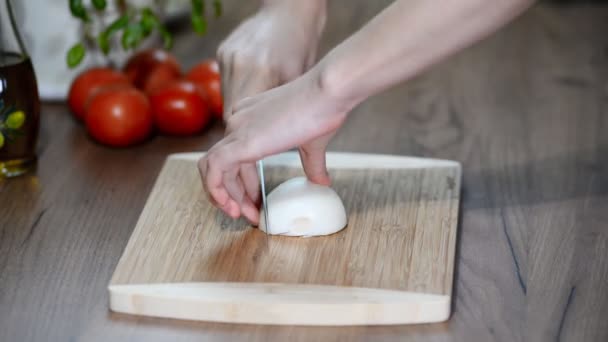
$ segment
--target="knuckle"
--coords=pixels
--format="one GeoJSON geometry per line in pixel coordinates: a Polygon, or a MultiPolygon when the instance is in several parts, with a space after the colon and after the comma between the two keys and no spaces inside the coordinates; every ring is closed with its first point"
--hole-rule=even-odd
{"type": "Polygon", "coordinates": [[[246,107],[253,102],[251,95],[250,97],[246,97],[238,101],[233,107],[233,112],[232,114],[236,113],[240,111],[246,107]]]}
{"type": "Polygon", "coordinates": [[[203,157],[199,159],[197,163],[197,168],[198,166],[199,171],[204,172],[206,167],[206,157],[203,157]]]}
{"type": "Polygon", "coordinates": [[[220,45],[216,51],[216,57],[218,60],[222,60],[224,59],[225,51],[224,46],[222,45],[220,45]]]}
{"type": "Polygon", "coordinates": [[[209,174],[213,173],[215,176],[219,173],[223,174],[230,168],[237,158],[236,153],[239,151],[234,151],[234,148],[230,146],[225,145],[221,147],[216,149],[208,155],[208,159],[207,164],[209,174]]]}
{"type": "Polygon", "coordinates": [[[210,151],[207,155],[207,167],[210,169],[217,169],[221,164],[221,154],[216,151],[218,150],[213,150],[215,151],[210,151]]]}
{"type": "Polygon", "coordinates": [[[237,115],[233,115],[229,117],[226,122],[226,131],[229,133],[233,132],[237,130],[239,126],[239,120],[237,115]]]}
{"type": "Polygon", "coordinates": [[[202,181],[203,187],[205,186],[206,178],[207,178],[207,174],[206,167],[203,167],[205,166],[199,164],[198,166],[198,170],[200,178],[202,181]]]}
{"type": "Polygon", "coordinates": [[[282,70],[283,78],[287,79],[288,80],[292,80],[296,78],[302,74],[303,72],[303,68],[302,66],[297,64],[298,63],[287,63],[287,64],[283,66],[282,70]]]}
{"type": "Polygon", "coordinates": [[[231,49],[232,44],[231,44],[229,39],[226,39],[220,43],[217,49],[216,54],[219,59],[224,59],[225,57],[229,57],[229,56],[232,52],[231,53],[232,47],[231,49]]]}

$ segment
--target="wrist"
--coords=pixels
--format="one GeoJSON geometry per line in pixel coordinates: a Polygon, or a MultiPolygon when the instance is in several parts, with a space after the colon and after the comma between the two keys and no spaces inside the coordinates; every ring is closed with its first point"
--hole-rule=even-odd
{"type": "Polygon", "coordinates": [[[307,73],[306,77],[308,77],[314,90],[316,97],[320,98],[324,106],[330,113],[334,113],[337,115],[346,115],[360,102],[356,98],[346,95],[347,90],[340,78],[333,71],[327,64],[326,61],[321,61],[311,69],[307,73]]]}
{"type": "Polygon", "coordinates": [[[330,53],[318,63],[310,72],[314,73],[315,81],[317,87],[324,98],[333,103],[339,108],[343,108],[349,111],[365,99],[367,97],[353,92],[353,87],[349,86],[349,74],[344,72],[340,65],[334,61],[330,53]]]}

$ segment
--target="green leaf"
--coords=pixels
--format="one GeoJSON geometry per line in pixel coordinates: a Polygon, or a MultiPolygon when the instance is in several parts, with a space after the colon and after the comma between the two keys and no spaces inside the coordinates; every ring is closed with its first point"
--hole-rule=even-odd
{"type": "Polygon", "coordinates": [[[147,37],[154,29],[158,29],[163,39],[163,44],[165,49],[170,49],[173,42],[171,34],[161,22],[159,18],[156,15],[150,8],[146,7],[141,12],[140,26],[143,32],[143,38],[147,37]]]}
{"type": "Polygon", "coordinates": [[[144,8],[142,11],[141,15],[140,24],[144,32],[144,35],[147,36],[157,27],[160,25],[160,21],[150,8],[144,8]]]}
{"type": "Polygon", "coordinates": [[[200,35],[204,35],[206,33],[207,27],[207,22],[204,16],[196,14],[193,10],[191,17],[191,20],[193,28],[196,33],[200,35]]]}
{"type": "Polygon", "coordinates": [[[106,0],[92,0],[93,6],[98,10],[103,10],[105,9],[107,4],[106,0]]]}
{"type": "Polygon", "coordinates": [[[111,23],[98,37],[98,44],[103,53],[107,55],[110,49],[110,38],[114,33],[127,27],[129,23],[130,18],[126,13],[111,23]]]}
{"type": "Polygon", "coordinates": [[[160,32],[163,39],[163,42],[164,48],[168,50],[172,48],[173,42],[172,36],[165,26],[159,24],[158,28],[159,32],[160,32]]]}
{"type": "Polygon", "coordinates": [[[112,22],[105,31],[106,32],[111,35],[111,34],[128,26],[130,19],[129,14],[125,14],[123,15],[112,22]]]}
{"type": "Polygon", "coordinates": [[[207,26],[206,20],[204,16],[205,14],[205,5],[203,0],[191,0],[192,8],[191,15],[191,19],[192,25],[194,30],[197,34],[202,35],[206,32],[207,26]]]}
{"type": "Polygon", "coordinates": [[[140,23],[131,24],[124,30],[121,41],[123,49],[126,50],[136,48],[142,40],[144,36],[144,31],[140,23]]]}
{"type": "Polygon", "coordinates": [[[109,53],[110,49],[110,44],[108,35],[103,32],[98,36],[97,41],[98,39],[98,45],[101,51],[106,55],[109,53]]]}
{"type": "Polygon", "coordinates": [[[221,0],[214,0],[213,3],[214,13],[216,17],[216,18],[221,16],[223,11],[222,4],[221,0]]]}
{"type": "Polygon", "coordinates": [[[67,63],[70,68],[73,68],[79,65],[85,56],[86,54],[86,50],[83,44],[82,43],[78,43],[71,47],[67,54],[67,63]]]}
{"type": "Polygon", "coordinates": [[[191,0],[192,8],[192,12],[198,16],[203,16],[205,12],[205,9],[204,0],[191,0]]]}
{"type": "Polygon", "coordinates": [[[69,0],[69,5],[71,13],[74,17],[78,18],[84,21],[89,21],[89,18],[86,9],[83,4],[83,0],[69,0]]]}

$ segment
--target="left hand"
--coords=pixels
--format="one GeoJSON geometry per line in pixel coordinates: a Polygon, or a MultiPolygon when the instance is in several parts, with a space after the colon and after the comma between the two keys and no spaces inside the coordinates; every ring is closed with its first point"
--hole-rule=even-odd
{"type": "Polygon", "coordinates": [[[258,177],[243,177],[239,169],[246,164],[250,165],[267,156],[285,151],[298,146],[306,175],[312,182],[329,185],[330,181],[325,167],[325,153],[327,145],[333,135],[343,123],[350,108],[339,101],[324,93],[320,86],[318,74],[314,68],[303,76],[289,83],[238,102],[234,107],[234,114],[228,118],[225,137],[210,149],[206,155],[199,162],[199,168],[205,189],[213,203],[231,217],[237,218],[242,215],[256,225],[259,221],[259,212],[256,206],[247,195],[247,189],[258,187],[258,177]]]}

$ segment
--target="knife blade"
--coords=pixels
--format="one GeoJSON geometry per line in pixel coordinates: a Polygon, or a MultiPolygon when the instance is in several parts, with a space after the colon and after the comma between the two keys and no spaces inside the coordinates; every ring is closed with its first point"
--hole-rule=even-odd
{"type": "Polygon", "coordinates": [[[258,169],[258,173],[262,198],[262,205],[264,213],[264,217],[266,228],[266,240],[268,244],[269,237],[270,225],[268,217],[269,217],[268,212],[268,208],[267,201],[265,184],[264,165],[263,160],[259,160],[257,163],[258,169]]]}

